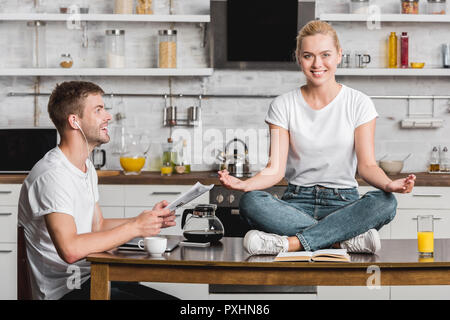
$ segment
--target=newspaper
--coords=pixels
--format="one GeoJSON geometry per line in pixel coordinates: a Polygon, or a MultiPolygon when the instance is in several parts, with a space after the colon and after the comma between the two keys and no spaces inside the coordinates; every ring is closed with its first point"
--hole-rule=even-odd
{"type": "Polygon", "coordinates": [[[185,193],[180,196],[166,207],[167,208],[171,211],[175,210],[190,202],[200,196],[206,192],[210,191],[214,186],[214,184],[207,186],[204,185],[199,182],[197,182],[194,186],[185,193]]]}

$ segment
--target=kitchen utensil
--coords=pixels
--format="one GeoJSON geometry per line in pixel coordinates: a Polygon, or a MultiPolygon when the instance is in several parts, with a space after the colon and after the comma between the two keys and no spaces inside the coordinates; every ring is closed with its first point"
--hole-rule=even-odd
{"type": "Polygon", "coordinates": [[[98,170],[100,169],[105,165],[106,161],[106,154],[105,150],[97,148],[93,148],[95,149],[92,152],[92,161],[96,170],[98,170]]]}
{"type": "Polygon", "coordinates": [[[443,67],[446,68],[450,68],[450,43],[447,43],[442,45],[443,64],[443,67]]]}
{"type": "Polygon", "coordinates": [[[427,13],[430,14],[446,14],[446,0],[428,0],[427,5],[427,13]]]}
{"type": "Polygon", "coordinates": [[[384,170],[386,174],[391,175],[399,174],[403,168],[404,162],[400,160],[384,160],[380,161],[380,167],[384,170]]]}
{"type": "Polygon", "coordinates": [[[409,153],[402,161],[404,162],[412,156],[412,153],[409,153]]]}
{"type": "Polygon", "coordinates": [[[225,165],[230,174],[238,177],[242,177],[250,172],[250,168],[248,156],[248,148],[244,141],[238,138],[234,138],[227,143],[225,150],[225,158],[226,160],[225,165]],[[237,142],[241,143],[244,147],[244,155],[238,154],[237,146],[237,142]],[[235,147],[232,156],[229,156],[228,149],[233,142],[235,147]]]}
{"type": "Polygon", "coordinates": [[[134,1],[132,0],[115,0],[114,13],[115,14],[133,14],[133,5],[134,1]]]}
{"type": "Polygon", "coordinates": [[[355,67],[358,68],[363,68],[367,66],[371,61],[371,57],[369,54],[357,53],[355,55],[355,67]]]}
{"type": "Polygon", "coordinates": [[[355,14],[368,14],[368,10],[370,5],[370,0],[351,0],[350,3],[350,13],[355,14]]]}
{"type": "Polygon", "coordinates": [[[351,66],[351,52],[349,51],[347,51],[342,54],[342,58],[340,63],[338,67],[343,68],[350,68],[351,66]]]}
{"type": "Polygon", "coordinates": [[[424,67],[425,63],[423,62],[411,62],[411,64],[410,64],[412,68],[416,68],[420,69],[424,67]]]}
{"type": "Polygon", "coordinates": [[[218,205],[210,204],[199,204],[193,209],[184,209],[182,216],[181,225],[183,232],[183,236],[189,241],[202,243],[209,242],[213,243],[218,241],[224,236],[224,228],[222,223],[215,214],[218,205]]]}
{"type": "Polygon", "coordinates": [[[71,53],[64,53],[66,54],[62,54],[60,60],[60,66],[63,68],[71,68],[73,65],[73,60],[70,54],[71,53]]]}
{"type": "Polygon", "coordinates": [[[177,107],[175,106],[169,106],[165,108],[164,109],[164,125],[167,126],[173,126],[177,125],[177,107]]]}
{"type": "Polygon", "coordinates": [[[165,252],[167,245],[167,238],[161,237],[146,237],[143,239],[139,240],[138,245],[139,248],[145,250],[149,254],[153,256],[160,256],[165,252]]]}
{"type": "Polygon", "coordinates": [[[387,157],[388,155],[389,154],[385,154],[377,160],[376,161],[377,166],[380,166],[380,161],[387,157]]]}
{"type": "Polygon", "coordinates": [[[401,13],[404,14],[418,14],[419,12],[419,0],[401,0],[401,13]]]}
{"type": "Polygon", "coordinates": [[[133,132],[131,131],[125,134],[125,144],[123,149],[120,155],[120,164],[124,171],[124,175],[138,175],[141,171],[145,164],[146,159],[146,155],[150,147],[150,143],[145,142],[145,135],[139,131],[133,132]]]}
{"type": "Polygon", "coordinates": [[[29,21],[27,24],[29,31],[26,33],[28,38],[26,41],[27,43],[31,43],[32,49],[31,51],[32,55],[31,63],[31,67],[36,68],[46,68],[47,66],[46,38],[46,22],[42,21],[29,21]]]}
{"type": "Polygon", "coordinates": [[[159,30],[159,53],[158,68],[177,68],[177,30],[169,29],[167,30],[159,30]]]}
{"type": "Polygon", "coordinates": [[[125,30],[112,29],[114,30],[105,30],[106,38],[106,64],[107,68],[125,68],[125,30]]]}

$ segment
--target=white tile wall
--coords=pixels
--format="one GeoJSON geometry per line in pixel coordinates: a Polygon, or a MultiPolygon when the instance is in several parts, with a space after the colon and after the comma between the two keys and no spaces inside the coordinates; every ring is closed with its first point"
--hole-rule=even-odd
{"type": "MultiPolygon", "coordinates": [[[[60,53],[69,51],[75,59],[75,67],[102,67],[104,62],[104,30],[108,28],[126,28],[128,63],[130,67],[156,67],[156,35],[158,29],[167,28],[169,24],[139,23],[119,23],[97,22],[89,23],[89,49],[83,49],[80,44],[81,32],[66,29],[63,22],[54,22],[47,25],[47,42],[49,65],[56,66],[60,53]]],[[[413,155],[407,162],[404,171],[425,171],[432,145],[450,145],[449,102],[445,100],[436,100],[436,117],[444,118],[444,127],[439,129],[400,129],[399,121],[407,116],[407,101],[397,100],[374,100],[380,116],[376,133],[376,155],[390,154],[394,158],[402,158],[412,151],[413,155]]],[[[364,23],[333,23],[345,50],[363,50],[372,56],[371,67],[384,67],[385,53],[385,41],[390,31],[407,31],[410,36],[411,47],[410,54],[411,60],[425,61],[428,66],[440,66],[440,44],[450,41],[449,24],[427,23],[382,23],[380,29],[368,30],[364,23]]],[[[264,118],[271,99],[213,99],[203,100],[203,124],[201,128],[180,131],[190,133],[197,146],[193,148],[196,160],[216,147],[223,147],[223,141],[214,138],[220,131],[225,138],[226,130],[267,130],[264,118]],[[203,137],[203,144],[198,144],[203,137]]],[[[249,71],[215,70],[213,76],[206,78],[172,78],[172,89],[174,93],[243,94],[281,94],[304,83],[304,78],[300,71],[249,71]]],[[[450,77],[339,77],[338,81],[370,95],[448,95],[450,91],[450,77]]],[[[32,92],[34,79],[27,77],[0,77],[0,126],[29,126],[34,124],[33,97],[6,97],[10,91],[32,92]]],[[[144,129],[153,142],[164,142],[171,132],[162,126],[163,98],[116,98],[112,112],[125,111],[127,115],[127,123],[144,129]]],[[[22,40],[26,32],[25,23],[13,22],[0,22],[0,56],[0,67],[24,67],[28,62],[29,45],[22,40]]],[[[194,24],[177,24],[179,48],[179,67],[207,67],[209,63],[208,49],[200,46],[202,36],[199,28],[194,24]]],[[[154,93],[167,93],[169,89],[169,78],[84,77],[83,79],[96,82],[107,92],[154,93]]],[[[209,12],[209,0],[174,0],[175,13],[192,14],[204,14],[209,12]]],[[[257,160],[254,168],[262,167],[267,159],[267,137],[261,133],[260,141],[250,146],[251,157],[257,160]]],[[[317,0],[317,13],[348,12],[348,1],[333,0],[317,0]]],[[[32,0],[21,1],[21,6],[17,7],[17,1],[0,0],[1,12],[32,12],[32,0]]],[[[379,5],[383,13],[398,13],[400,0],[372,0],[373,4],[379,5]]],[[[112,12],[113,1],[98,0],[89,2],[90,12],[99,13],[112,12]]],[[[179,117],[185,117],[187,106],[199,104],[196,99],[173,99],[179,110],[179,117]]],[[[46,110],[47,98],[39,98],[40,115],[39,126],[51,125],[46,110]]],[[[41,78],[41,92],[50,92],[56,83],[70,78],[41,78]]],[[[431,108],[431,101],[421,100],[412,102],[413,112],[428,112],[431,108]]],[[[58,7],[68,1],[44,1],[48,12],[56,12],[58,7]]],[[[197,170],[216,167],[205,157],[203,164],[194,165],[192,169],[197,170]]],[[[154,0],[155,5],[160,6],[158,10],[164,10],[164,0],[154,0]]],[[[109,167],[114,168],[114,159],[110,156],[109,167]]],[[[421,1],[420,10],[425,10],[426,1],[421,1]]],[[[111,107],[111,98],[105,97],[106,103],[111,107]]],[[[72,2],[83,4],[81,0],[72,2]]]]}

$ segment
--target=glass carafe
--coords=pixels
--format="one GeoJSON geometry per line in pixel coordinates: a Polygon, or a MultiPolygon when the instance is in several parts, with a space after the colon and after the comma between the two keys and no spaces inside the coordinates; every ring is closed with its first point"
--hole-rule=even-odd
{"type": "Polygon", "coordinates": [[[201,204],[192,209],[185,209],[182,216],[181,226],[183,230],[183,235],[188,241],[204,243],[209,242],[213,243],[219,241],[224,235],[224,228],[222,223],[215,215],[216,205],[210,204],[201,204]]]}
{"type": "Polygon", "coordinates": [[[149,144],[144,139],[145,135],[141,133],[127,132],[124,136],[125,142],[124,147],[120,155],[120,163],[125,175],[138,175],[141,171],[145,164],[146,159],[146,155],[149,148],[149,144]]]}

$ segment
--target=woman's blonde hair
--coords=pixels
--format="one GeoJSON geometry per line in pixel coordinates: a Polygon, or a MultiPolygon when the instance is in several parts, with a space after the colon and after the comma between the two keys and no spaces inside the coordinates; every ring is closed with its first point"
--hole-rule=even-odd
{"type": "Polygon", "coordinates": [[[318,20],[313,20],[306,24],[299,32],[297,38],[297,44],[295,53],[298,64],[299,62],[299,58],[303,39],[308,36],[312,36],[317,34],[330,35],[333,39],[336,49],[339,53],[340,48],[341,48],[339,40],[336,32],[332,26],[326,22],[318,20]]]}

